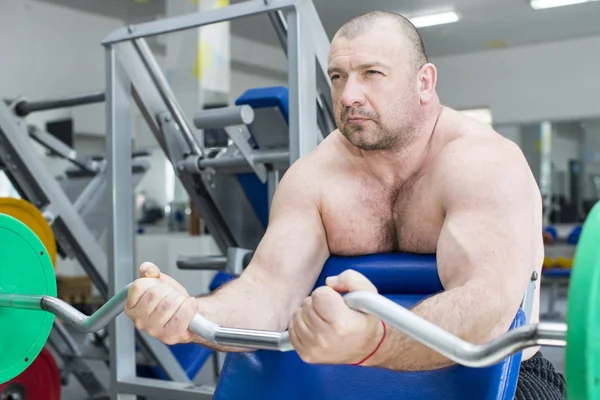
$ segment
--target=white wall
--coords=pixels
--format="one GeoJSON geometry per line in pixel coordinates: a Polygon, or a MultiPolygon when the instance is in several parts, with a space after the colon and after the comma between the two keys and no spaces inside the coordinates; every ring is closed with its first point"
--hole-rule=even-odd
{"type": "Polygon", "coordinates": [[[492,109],[494,123],[519,123],[540,121],[546,119],[554,120],[593,117],[600,116],[600,103],[597,98],[600,91],[600,52],[593,50],[600,48],[600,36],[576,40],[489,51],[463,55],[434,58],[432,62],[437,66],[439,73],[438,88],[442,101],[455,108],[469,108],[488,107],[492,109]]]}
{"type": "MultiPolygon", "coordinates": [[[[2,31],[0,38],[0,52],[3,56],[0,65],[0,96],[13,98],[22,95],[32,99],[39,99],[48,97],[102,89],[104,85],[104,50],[100,43],[107,34],[123,24],[120,20],[112,19],[77,11],[70,8],[28,0],[3,0],[0,4],[0,24],[2,31]]],[[[86,107],[77,112],[86,113],[85,118],[76,119],[75,130],[90,132],[101,132],[105,129],[102,105],[86,107]],[[89,110],[100,108],[100,113],[89,110]]],[[[27,120],[33,123],[43,123],[46,118],[72,116],[76,111],[67,109],[33,114],[27,120]]]]}
{"type": "Polygon", "coordinates": [[[279,86],[288,86],[287,77],[287,60],[281,47],[271,46],[249,40],[238,36],[232,35],[231,40],[231,96],[232,101],[239,97],[245,90],[258,87],[279,86]]]}
{"type": "Polygon", "coordinates": [[[239,69],[231,70],[231,97],[234,102],[236,99],[248,89],[261,87],[282,86],[288,86],[287,80],[283,79],[268,78],[261,75],[252,74],[239,69]]]}
{"type": "Polygon", "coordinates": [[[101,136],[89,135],[76,135],[74,142],[74,148],[80,156],[105,155],[105,138],[101,136]]]}

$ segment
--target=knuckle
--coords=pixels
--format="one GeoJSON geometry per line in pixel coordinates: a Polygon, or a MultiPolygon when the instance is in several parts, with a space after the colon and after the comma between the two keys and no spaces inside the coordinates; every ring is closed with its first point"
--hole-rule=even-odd
{"type": "Polygon", "coordinates": [[[168,297],[161,301],[157,307],[157,311],[161,313],[162,314],[166,313],[173,312],[176,305],[174,300],[168,297]]]}
{"type": "Polygon", "coordinates": [[[294,313],[292,318],[292,322],[296,325],[301,321],[302,321],[302,310],[296,310],[294,313]]]}
{"type": "Polygon", "coordinates": [[[316,297],[320,297],[329,292],[330,288],[326,286],[321,286],[317,288],[312,292],[312,296],[310,296],[314,298],[316,297]]]}
{"type": "Polygon", "coordinates": [[[177,331],[183,329],[184,324],[184,320],[183,315],[179,312],[173,315],[168,324],[170,330],[177,331]]]}
{"type": "Polygon", "coordinates": [[[302,302],[302,307],[310,307],[312,304],[312,298],[310,297],[306,297],[302,302]]]}
{"type": "Polygon", "coordinates": [[[312,303],[312,307],[317,310],[321,310],[329,304],[330,304],[331,298],[331,294],[328,290],[323,290],[318,292],[314,293],[313,298],[311,302],[312,303]]]}
{"type": "Polygon", "coordinates": [[[151,290],[148,290],[145,294],[144,298],[145,302],[151,302],[155,300],[156,300],[157,295],[155,291],[151,290]]]}
{"type": "Polygon", "coordinates": [[[318,335],[316,339],[317,344],[320,348],[324,348],[325,349],[330,347],[328,342],[327,338],[322,335],[318,335]]]}
{"type": "Polygon", "coordinates": [[[135,328],[141,331],[144,331],[146,328],[145,324],[139,319],[135,320],[135,328]]]}
{"type": "Polygon", "coordinates": [[[163,332],[159,332],[156,336],[157,339],[163,343],[168,345],[172,343],[169,343],[170,337],[163,332]]]}
{"type": "Polygon", "coordinates": [[[312,298],[311,302],[315,305],[316,305],[322,301],[324,296],[325,291],[321,288],[318,288],[312,293],[311,298],[312,298]]]}
{"type": "Polygon", "coordinates": [[[341,336],[345,335],[347,331],[347,328],[343,322],[339,321],[335,321],[331,323],[332,330],[334,331],[336,335],[341,336]]]}
{"type": "Polygon", "coordinates": [[[167,326],[171,329],[175,331],[180,331],[185,328],[186,328],[185,323],[189,321],[193,314],[193,309],[181,307],[179,310],[173,311],[173,314],[169,320],[167,326]]]}
{"type": "Polygon", "coordinates": [[[161,336],[159,339],[161,342],[167,345],[172,345],[176,344],[176,341],[171,338],[173,337],[167,336],[161,336]]]}
{"type": "Polygon", "coordinates": [[[304,362],[309,363],[309,364],[314,362],[314,358],[311,352],[309,351],[303,351],[301,355],[301,358],[304,362]]]}
{"type": "Polygon", "coordinates": [[[350,269],[348,269],[344,271],[339,275],[342,277],[351,277],[355,276],[359,274],[356,270],[350,269]]]}

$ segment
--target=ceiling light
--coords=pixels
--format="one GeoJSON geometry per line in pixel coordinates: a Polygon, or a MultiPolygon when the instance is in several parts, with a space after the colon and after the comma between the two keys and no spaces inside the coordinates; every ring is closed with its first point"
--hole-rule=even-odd
{"type": "Polygon", "coordinates": [[[410,17],[410,21],[418,28],[457,22],[459,19],[458,15],[454,11],[450,12],[447,12],[435,14],[419,16],[411,18],[410,17]]]}
{"type": "Polygon", "coordinates": [[[530,4],[533,9],[544,9],[572,5],[590,2],[598,0],[531,0],[530,4]]]}

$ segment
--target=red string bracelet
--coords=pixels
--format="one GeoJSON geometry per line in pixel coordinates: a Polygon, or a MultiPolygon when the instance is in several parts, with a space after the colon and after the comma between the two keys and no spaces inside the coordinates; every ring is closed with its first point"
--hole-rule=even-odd
{"type": "Polygon", "coordinates": [[[383,334],[381,339],[379,343],[372,353],[371,353],[365,358],[361,361],[351,365],[355,366],[359,366],[365,362],[373,356],[378,350],[381,346],[386,336],[386,325],[382,320],[381,322],[383,326],[383,334]]]}

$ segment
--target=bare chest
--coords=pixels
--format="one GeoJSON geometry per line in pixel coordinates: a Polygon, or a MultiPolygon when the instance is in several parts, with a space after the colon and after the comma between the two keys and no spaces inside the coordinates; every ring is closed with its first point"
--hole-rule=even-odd
{"type": "Polygon", "coordinates": [[[412,184],[407,188],[396,193],[389,193],[367,182],[346,182],[334,184],[324,192],[322,207],[323,218],[330,250],[333,255],[355,255],[391,252],[435,253],[437,241],[444,220],[436,196],[425,177],[412,184]]]}

